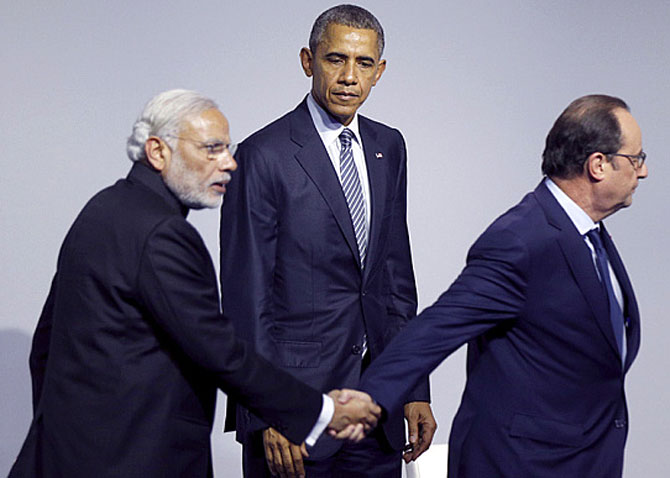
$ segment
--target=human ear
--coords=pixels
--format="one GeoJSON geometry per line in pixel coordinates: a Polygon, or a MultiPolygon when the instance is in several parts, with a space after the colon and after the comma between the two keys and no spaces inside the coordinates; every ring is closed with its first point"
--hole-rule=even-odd
{"type": "Polygon", "coordinates": [[[163,140],[156,136],[150,136],[145,143],[145,153],[148,161],[151,166],[158,171],[163,171],[167,165],[170,155],[170,150],[163,141],[163,140]]]}
{"type": "Polygon", "coordinates": [[[302,67],[304,72],[307,77],[311,77],[313,74],[313,54],[309,48],[303,47],[300,51],[300,58],[302,67]]]}
{"type": "Polygon", "coordinates": [[[598,152],[590,154],[585,163],[585,169],[590,178],[596,181],[601,181],[605,176],[607,169],[608,169],[606,165],[610,163],[606,154],[598,152]]]}

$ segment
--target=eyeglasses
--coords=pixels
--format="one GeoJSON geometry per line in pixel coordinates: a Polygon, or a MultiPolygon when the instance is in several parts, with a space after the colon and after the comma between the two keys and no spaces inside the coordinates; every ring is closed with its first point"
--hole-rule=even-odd
{"type": "Polygon", "coordinates": [[[605,155],[609,157],[615,156],[619,156],[624,157],[628,159],[635,169],[640,169],[643,165],[647,157],[646,152],[642,152],[637,155],[633,155],[618,153],[609,153],[605,155]]]}
{"type": "Polygon", "coordinates": [[[218,159],[229,147],[229,145],[225,143],[220,141],[210,142],[203,142],[191,139],[169,134],[165,136],[189,142],[196,144],[199,148],[207,150],[207,158],[213,160],[218,159]]]}

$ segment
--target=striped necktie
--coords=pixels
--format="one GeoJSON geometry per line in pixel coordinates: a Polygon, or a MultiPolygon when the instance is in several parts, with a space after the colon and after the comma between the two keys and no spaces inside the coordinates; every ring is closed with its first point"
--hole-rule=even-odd
{"type": "Polygon", "coordinates": [[[356,166],[354,162],[352,146],[353,132],[346,127],[342,132],[339,137],[341,145],[340,156],[340,179],[351,217],[357,243],[360,260],[361,268],[364,268],[367,246],[367,228],[366,207],[364,199],[360,180],[356,166]]]}

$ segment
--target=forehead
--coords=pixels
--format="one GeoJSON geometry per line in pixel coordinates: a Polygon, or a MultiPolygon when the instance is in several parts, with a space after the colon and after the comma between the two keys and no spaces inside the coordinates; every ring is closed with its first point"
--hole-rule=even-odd
{"type": "Polygon", "coordinates": [[[632,152],[636,153],[641,150],[642,140],[641,130],[637,122],[631,114],[631,113],[624,109],[618,109],[613,112],[618,119],[621,130],[622,144],[622,149],[632,149],[632,152]]]}
{"type": "Polygon", "coordinates": [[[187,118],[182,122],[181,129],[182,134],[190,134],[196,138],[204,140],[215,138],[223,139],[227,138],[229,127],[227,119],[218,109],[212,108],[201,113],[187,118]]]}
{"type": "Polygon", "coordinates": [[[351,53],[354,52],[358,55],[363,55],[378,59],[377,33],[371,29],[366,29],[356,28],[334,23],[330,23],[326,29],[316,49],[325,51],[326,53],[331,52],[351,53]]]}

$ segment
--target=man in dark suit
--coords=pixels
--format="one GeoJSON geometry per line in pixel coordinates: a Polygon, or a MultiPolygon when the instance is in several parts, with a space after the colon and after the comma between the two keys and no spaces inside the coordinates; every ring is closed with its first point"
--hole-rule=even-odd
{"type": "Polygon", "coordinates": [[[390,412],[399,408],[410,388],[460,346],[468,342],[467,381],[461,404],[450,433],[449,478],[492,477],[567,477],[612,478],[622,475],[623,453],[628,428],[623,379],[638,351],[640,340],[639,312],[633,291],[623,263],[601,220],[629,204],[639,180],[648,176],[639,127],[622,99],[593,94],[576,100],[561,114],[547,137],[542,169],[547,178],[518,204],[495,221],[478,239],[469,251],[465,270],[435,304],[424,311],[389,346],[363,377],[362,388],[390,412]]]}
{"type": "MultiPolygon", "coordinates": [[[[265,357],[319,390],[357,386],[362,371],[416,312],[416,295],[406,220],[406,149],[400,132],[356,114],[387,65],[381,58],[384,42],[383,30],[375,17],[363,8],[343,4],[326,11],[314,22],[308,48],[301,49],[300,56],[305,75],[312,78],[311,92],[297,108],[249,137],[240,145],[236,157],[240,168],[229,188],[222,210],[221,235],[221,273],[224,310],[241,334],[265,357]]],[[[304,465],[307,476],[399,476],[404,436],[402,413],[393,411],[382,430],[357,445],[341,445],[324,436],[312,449],[304,465]]],[[[269,424],[240,408],[236,416],[238,437],[244,446],[244,464],[246,477],[269,476],[270,471],[284,475],[304,472],[300,454],[269,424]]],[[[436,426],[430,410],[427,379],[412,392],[405,409],[414,450],[404,458],[413,459],[429,446],[436,426]]],[[[236,412],[229,410],[229,425],[236,412]]]]}
{"type": "Polygon", "coordinates": [[[56,274],[34,337],[30,359],[34,399],[34,420],[10,477],[204,477],[212,475],[209,437],[215,412],[216,386],[248,407],[296,443],[315,438],[330,420],[330,428],[362,438],[361,425],[347,426],[362,420],[374,423],[378,408],[361,395],[345,404],[325,396],[257,356],[246,343],[235,338],[232,324],[221,315],[214,268],[201,237],[185,219],[189,208],[217,207],[236,164],[229,151],[228,122],[211,100],[182,89],[162,93],[147,104],[128,141],[128,153],[134,164],[127,178],[102,191],[89,201],[67,234],[59,256],[56,274]],[[325,424],[315,426],[318,417],[325,424]]]}

